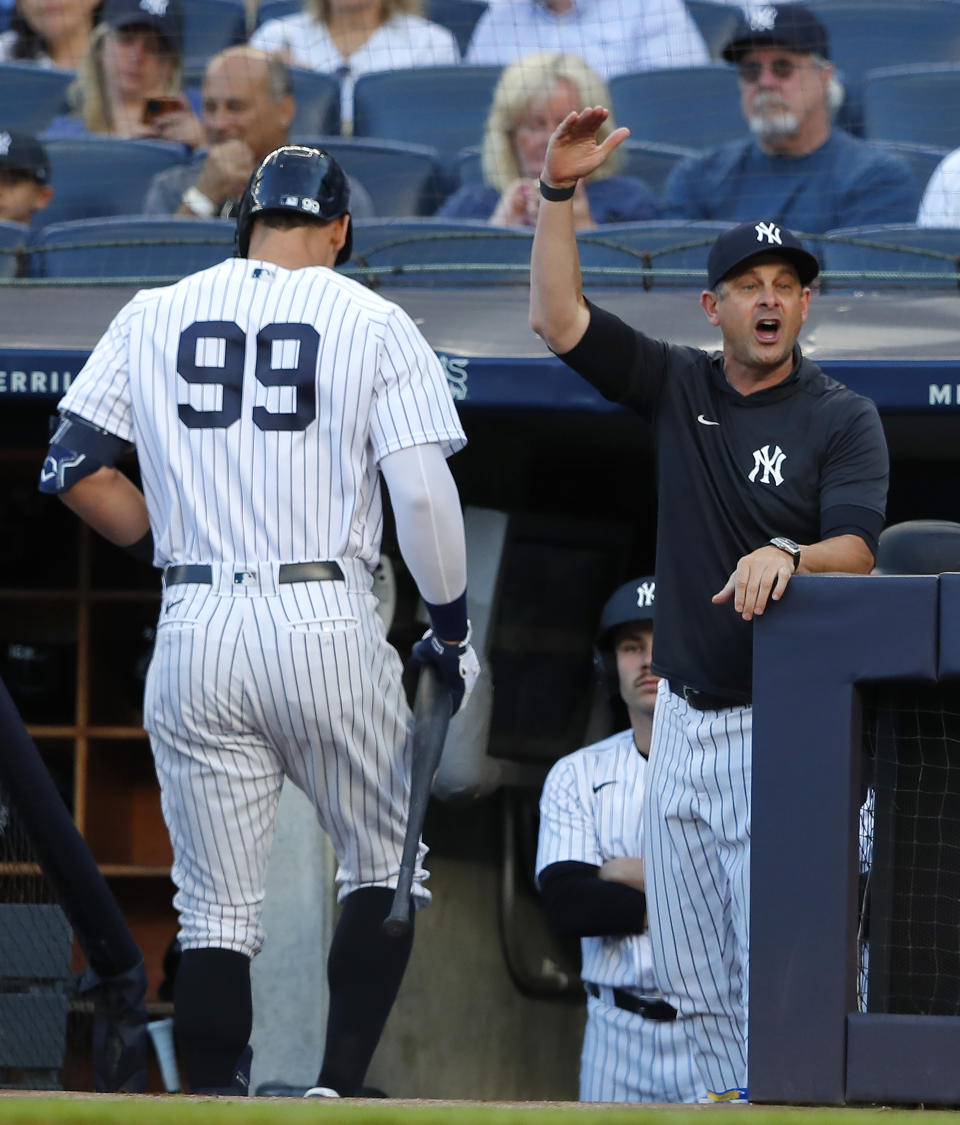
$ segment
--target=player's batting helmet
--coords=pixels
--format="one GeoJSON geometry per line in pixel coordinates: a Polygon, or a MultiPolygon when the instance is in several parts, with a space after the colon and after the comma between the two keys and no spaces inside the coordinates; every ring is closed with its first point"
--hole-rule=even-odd
{"type": "Polygon", "coordinates": [[[620,626],[637,622],[652,622],[654,617],[655,589],[655,577],[643,576],[634,579],[619,587],[610,597],[602,610],[594,650],[594,664],[600,684],[613,696],[620,690],[614,651],[616,632],[620,626]]]}
{"type": "MultiPolygon", "coordinates": [[[[292,211],[327,222],[349,214],[349,181],[337,161],[323,149],[315,146],[290,144],[282,146],[268,154],[254,171],[240,203],[236,229],[236,249],[239,257],[247,257],[252,224],[255,217],[261,213],[292,211]]],[[[337,255],[335,264],[340,265],[350,259],[352,248],[352,225],[348,222],[346,242],[337,255]]]]}

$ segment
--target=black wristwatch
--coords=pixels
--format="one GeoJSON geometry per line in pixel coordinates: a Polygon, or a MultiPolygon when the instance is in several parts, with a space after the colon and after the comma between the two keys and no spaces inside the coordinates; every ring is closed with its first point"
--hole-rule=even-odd
{"type": "Polygon", "coordinates": [[[781,536],[775,536],[769,540],[769,544],[783,551],[791,556],[793,560],[793,568],[795,572],[800,564],[801,552],[800,548],[796,542],[788,538],[781,536]]]}

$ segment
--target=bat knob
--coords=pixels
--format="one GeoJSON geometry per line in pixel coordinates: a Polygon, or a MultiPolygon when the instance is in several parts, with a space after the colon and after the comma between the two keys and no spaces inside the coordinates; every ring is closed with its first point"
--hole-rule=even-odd
{"type": "Polygon", "coordinates": [[[390,937],[396,939],[402,938],[407,936],[410,930],[410,923],[408,918],[388,916],[385,920],[382,927],[385,934],[390,937]]]}

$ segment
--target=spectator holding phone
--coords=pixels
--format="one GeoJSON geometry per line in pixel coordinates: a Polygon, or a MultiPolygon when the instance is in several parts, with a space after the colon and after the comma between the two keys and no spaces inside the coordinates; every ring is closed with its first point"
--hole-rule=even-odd
{"type": "Polygon", "coordinates": [[[44,136],[51,138],[96,134],[130,138],[153,138],[180,142],[191,148],[203,142],[203,130],[181,88],[184,15],[179,0],[106,0],[102,20],[91,36],[78,79],[69,95],[76,108],[74,115],[55,118],[44,136]]]}

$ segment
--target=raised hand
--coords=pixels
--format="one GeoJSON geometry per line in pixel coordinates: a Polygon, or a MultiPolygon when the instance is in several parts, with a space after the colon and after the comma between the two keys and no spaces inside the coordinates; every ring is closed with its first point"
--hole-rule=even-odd
{"type": "Polygon", "coordinates": [[[629,136],[629,129],[622,127],[616,129],[601,143],[597,144],[597,132],[609,116],[609,110],[601,106],[587,108],[579,112],[571,112],[557,127],[550,139],[545,157],[541,180],[553,187],[572,186],[579,179],[588,175],[605,162],[610,153],[629,136]]]}

